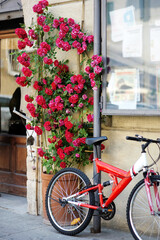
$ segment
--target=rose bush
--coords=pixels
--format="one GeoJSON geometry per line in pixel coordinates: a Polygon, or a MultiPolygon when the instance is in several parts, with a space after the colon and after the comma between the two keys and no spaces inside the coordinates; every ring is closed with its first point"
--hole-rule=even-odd
{"type": "Polygon", "coordinates": [[[26,95],[25,100],[27,103],[27,109],[32,117],[32,122],[26,125],[26,129],[34,129],[37,134],[43,137],[43,145],[38,149],[38,153],[42,160],[42,163],[46,168],[47,173],[52,173],[62,168],[73,166],[85,165],[92,161],[92,156],[90,152],[85,150],[90,149],[84,142],[89,133],[88,129],[93,127],[93,114],[91,114],[93,107],[92,89],[96,89],[100,83],[100,77],[102,70],[102,57],[95,55],[90,59],[87,59],[85,71],[82,71],[78,74],[71,73],[67,64],[68,61],[59,61],[56,57],[56,49],[58,48],[66,52],[72,49],[77,49],[77,54],[85,56],[86,52],[93,49],[93,35],[88,35],[81,30],[80,25],[76,23],[72,18],[67,19],[62,17],[56,18],[49,11],[49,5],[47,0],[42,0],[33,7],[33,11],[38,14],[37,22],[34,26],[29,28],[28,33],[23,29],[19,28],[15,31],[20,40],[18,40],[18,46],[19,50],[17,60],[22,66],[22,76],[17,77],[16,81],[20,86],[24,87],[32,85],[35,90],[35,96],[26,95]],[[31,53],[27,53],[26,47],[34,49],[31,53]]]}

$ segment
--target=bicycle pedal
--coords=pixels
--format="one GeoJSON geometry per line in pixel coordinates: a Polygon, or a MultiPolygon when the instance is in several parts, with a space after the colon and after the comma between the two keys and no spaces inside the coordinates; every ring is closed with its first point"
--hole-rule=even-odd
{"type": "Polygon", "coordinates": [[[101,208],[101,207],[97,209],[99,211],[103,213],[111,212],[115,211],[113,209],[109,208],[101,208]]]}
{"type": "Polygon", "coordinates": [[[80,220],[80,218],[75,218],[77,219],[74,219],[71,223],[72,226],[77,224],[80,220]]]}

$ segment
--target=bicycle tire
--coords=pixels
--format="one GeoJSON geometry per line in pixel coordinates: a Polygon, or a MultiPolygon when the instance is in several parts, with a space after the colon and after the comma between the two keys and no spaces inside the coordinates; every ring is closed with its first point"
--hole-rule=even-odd
{"type": "Polygon", "coordinates": [[[127,220],[130,231],[135,240],[155,240],[160,239],[160,213],[157,208],[155,197],[154,189],[154,185],[156,184],[158,188],[158,192],[160,196],[160,176],[158,175],[154,175],[150,177],[152,183],[150,187],[151,195],[153,203],[155,215],[151,215],[150,209],[149,207],[148,200],[145,187],[144,179],[137,183],[135,187],[133,189],[129,197],[127,205],[127,220]]]}
{"type": "MultiPolygon", "coordinates": [[[[77,234],[84,230],[88,225],[92,217],[94,210],[78,206],[79,205],[73,205],[70,203],[63,203],[63,197],[67,197],[70,195],[74,194],[79,191],[83,188],[90,185],[90,181],[88,177],[84,173],[77,169],[71,168],[67,168],[59,171],[51,180],[47,188],[45,202],[47,215],[52,226],[58,231],[63,234],[72,236],[77,234]]],[[[93,192],[89,192],[88,194],[77,200],[78,201],[85,202],[93,206],[95,202],[93,192]]],[[[74,197],[74,201],[76,201],[76,197],[74,197]]]]}

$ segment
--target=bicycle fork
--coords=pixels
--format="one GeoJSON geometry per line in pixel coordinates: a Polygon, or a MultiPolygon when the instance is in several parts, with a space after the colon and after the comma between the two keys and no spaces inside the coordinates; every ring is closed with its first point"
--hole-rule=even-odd
{"type": "Polygon", "coordinates": [[[160,213],[160,198],[157,185],[158,184],[154,183],[152,183],[149,177],[150,174],[155,175],[157,174],[152,170],[149,170],[147,173],[147,175],[145,179],[144,178],[146,192],[149,206],[151,214],[151,215],[155,215],[155,213],[152,199],[151,195],[151,191],[150,186],[152,186],[152,184],[154,184],[154,191],[156,202],[157,207],[159,215],[160,213]]]}

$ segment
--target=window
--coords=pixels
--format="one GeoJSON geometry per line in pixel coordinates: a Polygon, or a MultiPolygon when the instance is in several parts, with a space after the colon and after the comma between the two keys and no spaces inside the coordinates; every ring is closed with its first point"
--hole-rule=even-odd
{"type": "Polygon", "coordinates": [[[114,115],[160,115],[160,14],[159,16],[160,8],[160,1],[154,0],[107,0],[109,1],[103,0],[102,5],[102,52],[104,59],[109,58],[110,60],[109,66],[111,67],[111,71],[108,74],[106,69],[103,78],[103,114],[114,115]]]}
{"type": "Polygon", "coordinates": [[[13,53],[17,48],[17,38],[2,38],[4,39],[0,39],[0,132],[3,133],[7,133],[17,135],[24,135],[26,134],[25,130],[25,126],[20,117],[13,113],[14,107],[18,112],[20,109],[21,95],[21,91],[16,82],[16,77],[19,76],[19,67],[14,57],[11,53],[13,53]]]}

